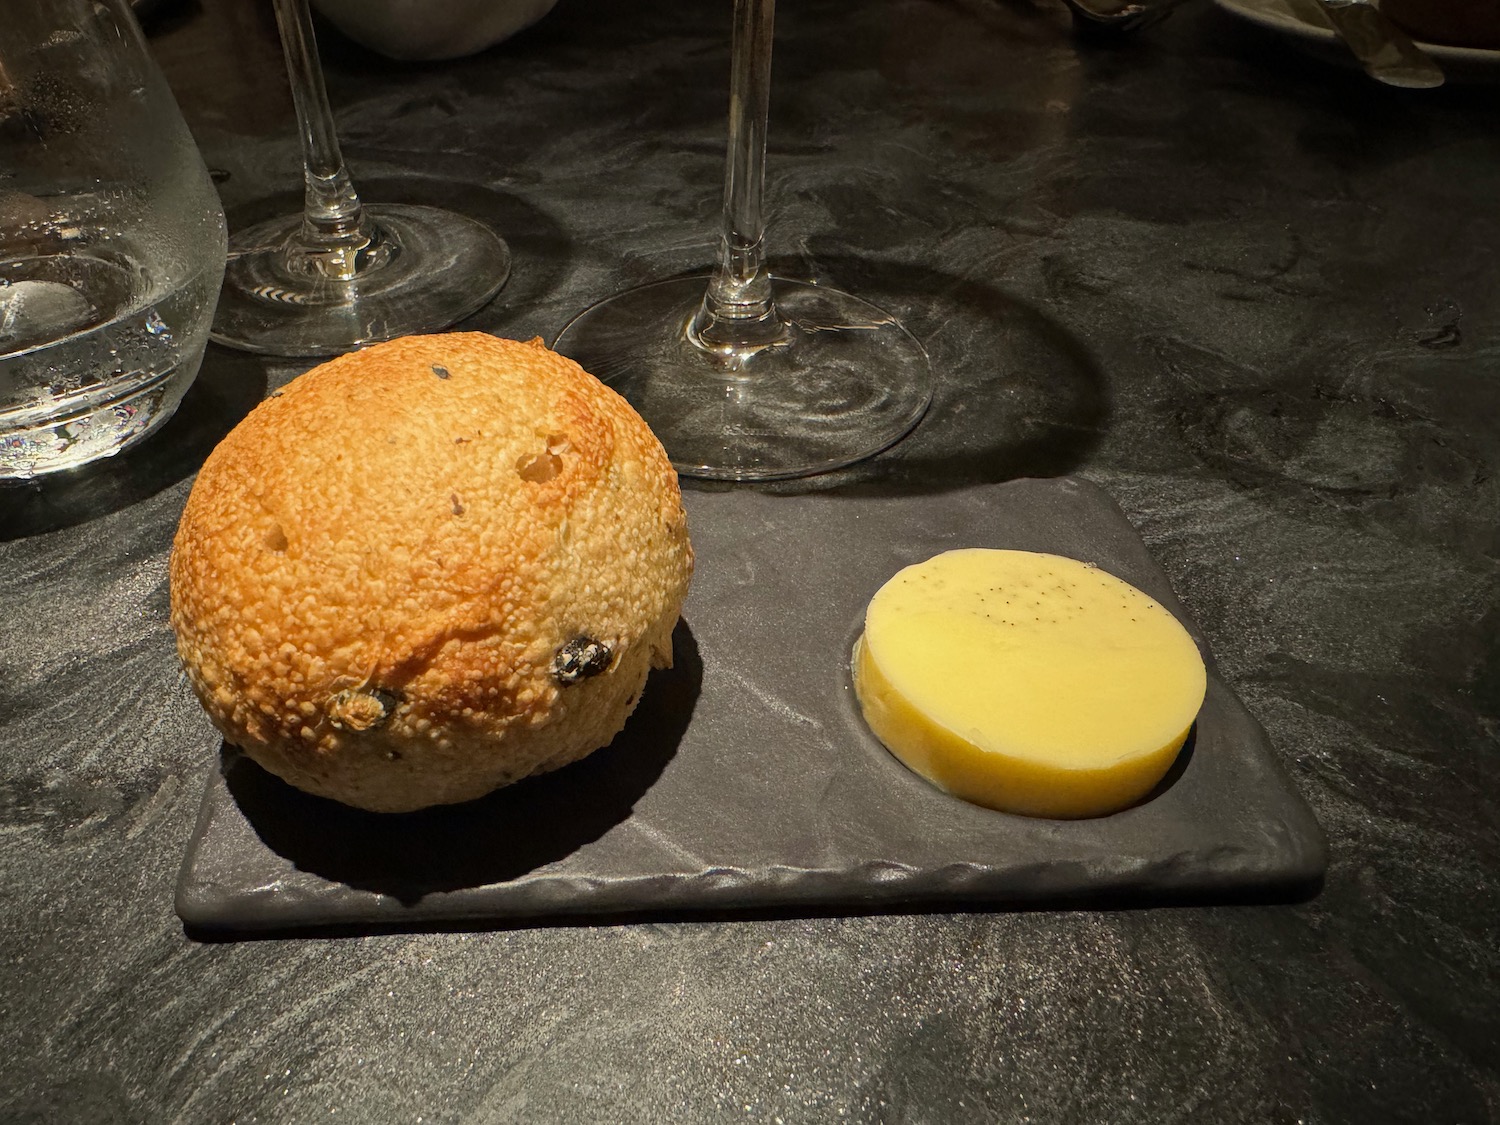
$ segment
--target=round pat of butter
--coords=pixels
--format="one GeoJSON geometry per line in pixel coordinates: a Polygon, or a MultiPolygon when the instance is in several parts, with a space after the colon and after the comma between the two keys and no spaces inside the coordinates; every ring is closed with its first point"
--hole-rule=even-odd
{"type": "Polygon", "coordinates": [[[969,549],[947,552],[898,572],[872,598],[853,658],[854,685],[865,719],[884,745],[911,769],[953,795],[990,808],[1033,816],[1076,818],[1104,815],[1129,806],[1151,791],[1174,762],[1205,699],[1206,670],[1194,641],[1179,621],[1149,596],[1095,566],[1062,556],[1019,551],[969,549]]]}

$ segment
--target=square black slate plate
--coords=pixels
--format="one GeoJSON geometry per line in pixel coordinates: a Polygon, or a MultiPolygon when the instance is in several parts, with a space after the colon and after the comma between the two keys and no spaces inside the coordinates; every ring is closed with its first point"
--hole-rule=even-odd
{"type": "Polygon", "coordinates": [[[971,806],[930,786],[889,756],[863,725],[850,686],[847,661],[869,597],[898,568],[954,546],[986,546],[1044,550],[1092,561],[1145,590],[1196,630],[1127,519],[1097,486],[1067,479],[1016,481],[929,496],[788,496],[745,490],[687,494],[698,568],[676,639],[675,669],[654,674],[636,714],[613,745],[555,774],[529,780],[470,804],[395,816],[363,813],[293,790],[228,747],[212,772],[177,887],[176,912],[190,928],[239,934],[315,927],[424,925],[642,912],[721,911],[864,911],[889,907],[1169,901],[1210,897],[1301,895],[1316,887],[1327,863],[1322,831],[1279,767],[1260,727],[1213,670],[1196,730],[1171,774],[1145,802],[1112,816],[1082,822],[1027,819],[971,806]]]}

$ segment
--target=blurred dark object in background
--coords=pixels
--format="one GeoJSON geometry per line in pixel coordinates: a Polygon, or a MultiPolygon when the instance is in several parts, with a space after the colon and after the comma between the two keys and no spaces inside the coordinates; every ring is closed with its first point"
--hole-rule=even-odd
{"type": "Polygon", "coordinates": [[[1393,21],[1418,38],[1429,42],[1462,47],[1500,49],[1500,0],[1381,0],[1381,10],[1393,21]]]}

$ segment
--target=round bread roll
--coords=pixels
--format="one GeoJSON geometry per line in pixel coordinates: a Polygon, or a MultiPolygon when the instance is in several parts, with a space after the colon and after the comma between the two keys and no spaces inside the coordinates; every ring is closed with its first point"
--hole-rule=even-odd
{"type": "Polygon", "coordinates": [[[209,456],[192,490],[174,541],[170,565],[172,626],[191,685],[224,738],[297,788],[367,810],[397,812],[476,798],[502,785],[573,762],[612,740],[639,700],[650,667],[670,665],[672,636],[694,563],[677,479],[659,442],[627,403],[571,361],[541,346],[467,333],[398,339],[335,359],[309,371],[257,406],[209,456]]]}

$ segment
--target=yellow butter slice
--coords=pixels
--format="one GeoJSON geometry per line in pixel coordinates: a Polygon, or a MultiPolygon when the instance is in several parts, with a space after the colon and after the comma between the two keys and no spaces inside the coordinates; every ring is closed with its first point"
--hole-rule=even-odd
{"type": "Polygon", "coordinates": [[[1057,555],[1005,550],[966,549],[947,552],[898,572],[873,596],[853,659],[854,685],[865,719],[881,742],[912,770],[956,796],[997,810],[1036,816],[1079,819],[1124,809],[1151,791],[1172,765],[1203,703],[1207,684],[1204,663],[1191,636],[1172,614],[1140,590],[1092,565],[1057,555]]]}

